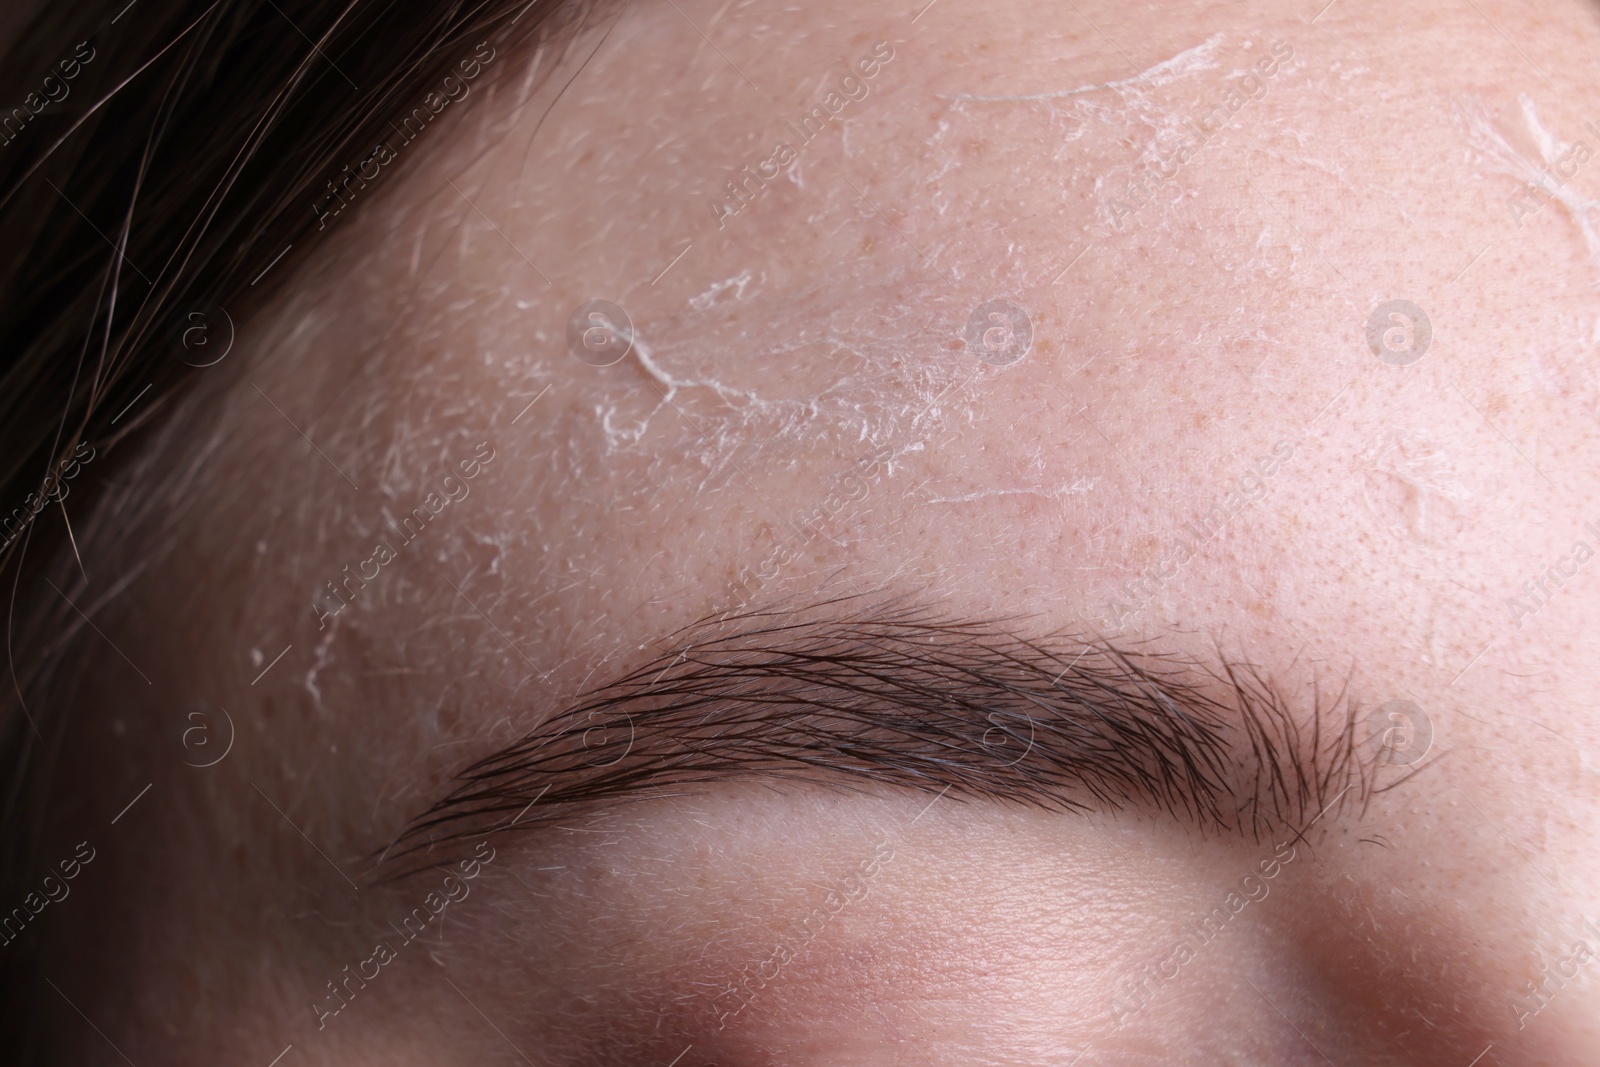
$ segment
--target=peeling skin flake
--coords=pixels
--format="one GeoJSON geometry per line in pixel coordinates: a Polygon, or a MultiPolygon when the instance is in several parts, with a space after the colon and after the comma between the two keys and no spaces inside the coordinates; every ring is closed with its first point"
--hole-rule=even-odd
{"type": "Polygon", "coordinates": [[[946,503],[970,503],[998,497],[1019,496],[1036,496],[1048,499],[1057,499],[1073,495],[1082,495],[1091,491],[1097,483],[1097,479],[1080,478],[1072,482],[1053,487],[998,488],[981,490],[952,496],[929,496],[926,501],[931,504],[946,503]]]}
{"type": "MultiPolygon", "coordinates": [[[[1591,260],[1600,273],[1600,233],[1594,225],[1592,213],[1600,208],[1600,201],[1584,197],[1557,176],[1556,163],[1566,158],[1570,145],[1561,142],[1542,124],[1533,100],[1525,94],[1519,94],[1519,103],[1526,134],[1539,154],[1533,157],[1518,148],[1507,134],[1499,128],[1481,101],[1465,97],[1456,97],[1452,109],[1455,120],[1474,152],[1495,171],[1524,184],[1529,198],[1526,214],[1534,214],[1548,201],[1563,208],[1582,234],[1591,260]]],[[[1524,221],[1522,215],[1513,210],[1519,229],[1524,221]]]]}
{"type": "MultiPolygon", "coordinates": [[[[736,317],[720,330],[696,313],[652,324],[648,339],[638,323],[628,360],[643,376],[621,375],[609,381],[593,406],[607,451],[642,449],[660,414],[674,410],[691,419],[695,431],[683,445],[701,471],[721,471],[737,451],[753,442],[792,444],[795,454],[834,442],[853,455],[864,441],[909,440],[922,421],[964,417],[954,389],[971,369],[957,361],[936,358],[971,308],[961,295],[911,303],[894,299],[904,280],[891,276],[862,294],[865,299],[829,307],[819,321],[817,303],[804,291],[763,306],[759,329],[736,317]],[[881,292],[896,310],[889,312],[869,298],[881,292]],[[770,368],[791,368],[798,384],[785,373],[774,382],[770,368]],[[760,380],[760,390],[743,384],[760,380]]],[[[723,308],[740,298],[740,290],[761,283],[752,271],[740,271],[699,294],[723,308]]]]}
{"type": "Polygon", "coordinates": [[[1008,95],[955,94],[949,99],[982,102],[1030,102],[1060,99],[1100,91],[1132,92],[1140,85],[1147,89],[1164,87],[1183,78],[1218,67],[1214,57],[1226,34],[1217,32],[1200,44],[1185,50],[1131,77],[1056,91],[1030,94],[1008,95]]]}

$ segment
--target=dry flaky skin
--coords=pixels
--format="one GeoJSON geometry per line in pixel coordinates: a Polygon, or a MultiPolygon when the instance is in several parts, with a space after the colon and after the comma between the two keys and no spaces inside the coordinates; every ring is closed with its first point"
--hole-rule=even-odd
{"type": "MultiPolygon", "coordinates": [[[[153,454],[138,558],[83,545],[88,571],[143,568],[98,623],[152,682],[146,688],[110,653],[92,675],[68,775],[93,783],[58,832],[100,835],[51,976],[134,1063],[315,1062],[599,1064],[815,1064],[1472,1063],[1584,1065],[1600,1058],[1594,971],[1572,955],[1597,910],[1597,582],[1573,543],[1597,547],[1596,243],[1593,102],[1600,26],[1588,5],[1231,4],[1163,10],[1094,3],[768,5],[677,1],[629,6],[542,83],[521,59],[491,70],[450,120],[327,226],[320,252],[198,388],[153,454]],[[535,845],[502,838],[469,893],[341,1007],[326,985],[365,960],[444,875],[354,890],[349,880],[466,769],[590,691],[653,661],[680,626],[751,605],[882,593],[936,606],[940,618],[1015,618],[1218,665],[1216,649],[1258,669],[1309,733],[1310,715],[1412,700],[1434,732],[1429,765],[1376,768],[1378,791],[1313,825],[1236,843],[1136,812],[1089,816],[881,791],[726,785],[568,817],[535,845]],[[761,163],[880,41],[892,52],[819,135],[732,212],[725,183],[761,163]],[[567,317],[593,297],[622,304],[637,332],[626,358],[598,369],[568,353],[567,317]],[[1026,311],[1034,340],[1019,362],[984,363],[961,338],[974,307],[1002,297],[1026,311]],[[1433,341],[1419,361],[1398,367],[1367,347],[1372,310],[1396,298],[1425,309],[1433,341]],[[226,760],[198,769],[180,739],[194,707],[227,707],[238,736],[226,760]],[[149,781],[153,788],[114,828],[104,823],[149,781]],[[1559,560],[1576,575],[1525,590],[1559,560]]],[[[110,1053],[78,1022],[88,1059],[110,1053]]]]}

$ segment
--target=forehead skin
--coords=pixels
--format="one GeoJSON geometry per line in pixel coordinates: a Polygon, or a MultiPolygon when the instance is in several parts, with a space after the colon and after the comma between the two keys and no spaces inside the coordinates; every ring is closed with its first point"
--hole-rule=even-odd
{"type": "MultiPolygon", "coordinates": [[[[77,773],[91,775],[101,864],[55,979],[135,1063],[267,1062],[287,1044],[312,1063],[511,1062],[637,1062],[728,1063],[892,1062],[902,1040],[933,1064],[1067,1062],[1096,1039],[1129,1063],[1248,1056],[1286,1062],[1453,1063],[1594,1063],[1600,1042],[1593,982],[1572,982],[1519,1030],[1515,1009],[1594,915],[1599,572],[1570,554],[1600,513],[1596,468],[1600,247],[1584,229],[1600,134],[1588,127],[1600,30],[1586,4],[1308,5],[934,4],[772,4],[629,4],[586,66],[596,33],[545,83],[505,56],[340,214],[182,409],[197,427],[163,459],[183,491],[149,565],[108,617],[107,634],[150,677],[149,693],[110,655],[96,671],[77,773]],[[913,823],[925,799],[732,789],[643,805],[531,851],[507,844],[435,942],[411,948],[320,1031],[310,1006],[434,885],[352,890],[345,881],[465,764],[520,735],[581,690],[637,665],[671,629],[734,604],[757,571],[760,601],[883,590],[920,596],[959,616],[1033,615],[1043,628],[1097,630],[1204,657],[1217,643],[1264,667],[1309,715],[1317,688],[1425,709],[1436,764],[1321,826],[1270,902],[1109,1038],[1106,990],[1166,956],[1178,923],[1206,913],[1272,848],[1211,840],[1135,817],[1049,817],[946,801],[913,823]],[[733,1025],[708,1025],[703,995],[746,967],[883,838],[896,859],[733,1025]],[[467,459],[494,458],[320,630],[314,608],[467,459]],[[625,307],[636,344],[615,366],[592,367],[568,352],[567,317],[594,297],[625,307]],[[1033,343],[1016,363],[985,363],[962,338],[975,308],[1003,298],[1027,314],[1033,343]],[[1432,324],[1423,358],[1397,367],[1369,347],[1369,318],[1385,300],[1412,301],[1432,324]],[[227,707],[239,736],[224,763],[197,770],[178,741],[190,708],[227,707]],[[793,130],[880,41],[893,51],[809,144],[793,130]],[[734,202],[725,183],[774,156],[783,141],[796,158],[734,202]],[[1521,586],[1559,562],[1577,573],[1533,599],[1521,586]],[[152,792],[114,829],[106,818],[148,781],[152,792]]],[[[62,1009],[94,1058],[105,1045],[62,1009]]]]}

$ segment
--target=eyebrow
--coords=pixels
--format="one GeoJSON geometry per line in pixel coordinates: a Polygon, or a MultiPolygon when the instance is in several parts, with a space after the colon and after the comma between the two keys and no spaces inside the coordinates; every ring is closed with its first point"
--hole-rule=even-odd
{"type": "Polygon", "coordinates": [[[962,619],[910,599],[876,602],[848,596],[806,607],[761,610],[706,619],[674,634],[647,664],[583,694],[522,738],[459,771],[449,792],[410,821],[378,859],[378,866],[427,856],[468,838],[529,832],[603,805],[673,796],[723,781],[790,781],[858,788],[875,785],[1067,812],[1145,808],[1202,829],[1256,839],[1340,799],[1357,784],[1356,801],[1369,794],[1370,773],[1355,741],[1356,706],[1343,688],[1328,698],[1315,686],[1308,707],[1299,710],[1260,668],[1222,655],[1203,661],[1066,631],[1030,636],[1024,619],[962,619]]]}

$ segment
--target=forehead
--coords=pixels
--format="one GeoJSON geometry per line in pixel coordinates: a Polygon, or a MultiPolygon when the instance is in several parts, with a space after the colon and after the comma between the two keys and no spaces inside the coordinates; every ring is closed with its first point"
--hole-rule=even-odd
{"type": "Polygon", "coordinates": [[[1027,611],[1109,632],[1220,628],[1291,663],[1306,633],[1360,633],[1353,655],[1405,649],[1383,684],[1434,685],[1435,663],[1465,664],[1483,640],[1438,586],[1408,581],[1422,559],[1475,566],[1496,556],[1509,515],[1563,510],[1499,432],[1547,433],[1556,452],[1591,438],[1573,414],[1594,401],[1592,380],[1552,338],[1587,338],[1596,310],[1581,290],[1595,270],[1559,202],[1520,222],[1527,240],[1488,240],[1510,225],[1503,200],[1580,136],[1582,115],[1516,61],[1478,85],[1459,60],[1494,37],[1471,13],[1415,24],[1398,11],[1387,31],[1262,3],[1147,15],[1025,2],[977,10],[939,3],[914,20],[894,5],[637,4],[610,9],[564,60],[491,60],[437,123],[329,188],[319,254],[246,333],[224,402],[234,427],[198,490],[236,528],[266,531],[257,542],[192,529],[208,568],[250,576],[261,630],[298,636],[283,682],[305,704],[385,695],[434,709],[418,737],[446,736],[456,721],[511,720],[630,660],[647,641],[710,610],[827,588],[929,587],[973,610],[1027,611]],[[1507,354],[1502,324],[1512,317],[1549,326],[1507,354]],[[1553,258],[1572,286],[1535,283],[1521,269],[1553,258]],[[1399,585],[1395,609],[1374,616],[1369,601],[1399,585]],[[1335,584],[1318,560],[1345,560],[1335,584]],[[1414,366],[1392,356],[1431,345],[1414,366]]]}
{"type": "MultiPolygon", "coordinates": [[[[463,766],[530,729],[583,690],[648,662],[664,633],[725,609],[880,590],[914,593],[950,617],[1011,615],[1206,656],[1217,642],[1241,651],[1305,710],[1323,685],[1374,707],[1418,708],[1460,781],[1489,782],[1545,811],[1591,805],[1581,747],[1591,735],[1596,599],[1521,588],[1575,565],[1594,498],[1596,263],[1579,222],[1589,171],[1588,85],[1552,87],[1476,13],[1236,3],[1165,11],[1105,3],[768,5],[674,0],[615,6],[562,57],[499,55],[421,105],[431,115],[328,178],[314,250],[179,411],[180,442],[160,458],[181,494],[159,528],[170,550],[135,574],[117,647],[151,677],[167,766],[190,707],[224,705],[241,732],[219,775],[183,766],[149,795],[155,858],[175,868],[232,857],[214,879],[220,919],[172,895],[149,901],[151,931],[215,926],[254,946],[271,914],[274,953],[321,959],[328,938],[316,879],[380,847],[463,766]]],[[[1368,886],[1399,869],[1451,899],[1481,875],[1483,853],[1434,843],[1456,801],[1438,777],[1417,779],[1437,805],[1384,823],[1401,846],[1378,862],[1335,855],[1368,886]]],[[[780,879],[812,809],[710,797],[719,836],[744,817],[784,830],[746,862],[780,879]]],[[[1577,7],[1522,42],[1547,71],[1588,71],[1596,34],[1577,7]]],[[[185,937],[139,946],[152,990],[201,982],[185,937]]],[[[974,841],[1001,815],[969,807],[974,841]]]]}

